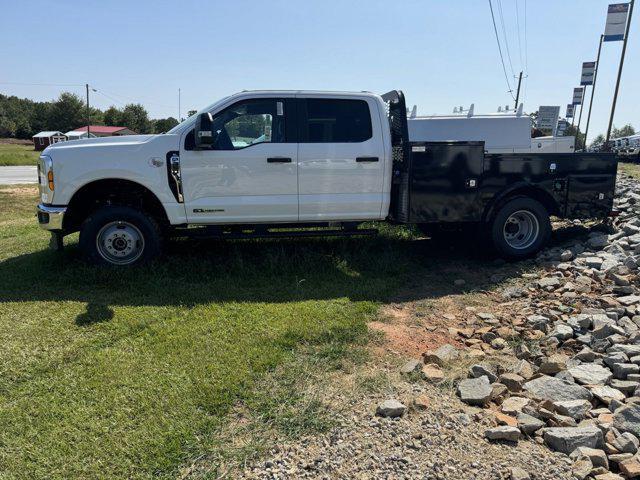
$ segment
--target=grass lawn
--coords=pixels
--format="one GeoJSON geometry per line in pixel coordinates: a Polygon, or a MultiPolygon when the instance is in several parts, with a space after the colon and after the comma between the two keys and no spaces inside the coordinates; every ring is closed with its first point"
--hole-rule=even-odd
{"type": "Polygon", "coordinates": [[[620,162],[618,165],[619,171],[634,177],[636,178],[640,178],[640,164],[634,163],[620,162]]]}
{"type": "Polygon", "coordinates": [[[312,352],[313,362],[326,363],[366,337],[366,321],[375,314],[379,303],[398,287],[411,261],[395,244],[403,240],[396,234],[383,239],[228,242],[224,243],[177,242],[171,246],[172,253],[155,266],[124,272],[94,269],[79,263],[73,237],[62,255],[46,250],[48,235],[37,227],[34,213],[35,187],[0,187],[0,412],[0,478],[174,478],[183,466],[200,457],[224,452],[223,438],[217,433],[228,427],[228,413],[240,404],[267,428],[279,428],[290,434],[324,426],[315,419],[317,404],[296,405],[296,394],[289,388],[281,391],[282,398],[268,398],[254,385],[269,371],[292,360],[298,351],[312,352]]]}
{"type": "Polygon", "coordinates": [[[368,340],[367,322],[393,294],[417,279],[430,287],[424,301],[460,290],[452,283],[463,271],[469,288],[485,288],[490,282],[486,267],[492,263],[458,251],[449,255],[433,250],[432,242],[412,239],[406,230],[386,228],[378,238],[216,242],[172,241],[169,254],[154,266],[126,271],[103,270],[83,265],[77,258],[76,236],[68,238],[64,253],[47,251],[48,235],[37,227],[34,212],[37,190],[33,187],[0,187],[0,478],[176,478],[195,464],[208,466],[196,476],[215,479],[223,462],[244,457],[269,446],[270,432],[295,436],[324,429],[330,425],[321,397],[311,397],[304,381],[315,373],[338,367],[345,355],[350,356],[368,340]]]}
{"type": "Polygon", "coordinates": [[[0,166],[36,165],[40,152],[34,150],[33,145],[26,145],[7,143],[0,143],[0,166]]]}

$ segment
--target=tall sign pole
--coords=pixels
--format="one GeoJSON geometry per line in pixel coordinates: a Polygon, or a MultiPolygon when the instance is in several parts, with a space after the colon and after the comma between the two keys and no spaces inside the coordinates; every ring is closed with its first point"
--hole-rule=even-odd
{"type": "Polygon", "coordinates": [[[89,95],[89,83],[85,84],[86,90],[86,108],[87,128],[87,138],[91,137],[90,136],[90,116],[89,95]]]}
{"type": "Polygon", "coordinates": [[[635,0],[630,0],[629,5],[629,10],[623,42],[623,45],[616,84],[609,123],[606,136],[605,145],[608,149],[613,122],[621,78],[629,34],[631,22],[634,3],[635,0]]]}
{"type": "MultiPolygon", "coordinates": [[[[580,105],[580,111],[578,123],[576,129],[576,135],[574,141],[574,151],[575,151],[578,144],[578,139],[580,132],[580,126],[582,114],[584,108],[583,106],[583,102],[580,105]]],[[[584,90],[583,92],[583,99],[584,101],[584,90]]]]}
{"type": "Polygon", "coordinates": [[[586,125],[585,130],[585,135],[583,147],[583,150],[586,150],[587,146],[586,146],[589,127],[592,108],[595,91],[600,60],[601,51],[604,35],[601,35],[600,40],[596,62],[593,81],[592,90],[586,125]]]}
{"type": "Polygon", "coordinates": [[[519,74],[519,78],[518,82],[517,93],[515,100],[515,104],[514,109],[515,110],[517,111],[521,87],[522,77],[523,77],[523,73],[522,70],[519,74]]]}

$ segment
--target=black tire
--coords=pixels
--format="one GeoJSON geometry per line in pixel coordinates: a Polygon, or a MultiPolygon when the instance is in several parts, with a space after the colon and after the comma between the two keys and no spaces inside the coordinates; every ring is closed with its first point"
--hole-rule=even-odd
{"type": "Polygon", "coordinates": [[[490,226],[490,237],[493,245],[498,254],[505,258],[515,260],[530,257],[542,249],[548,241],[551,235],[551,226],[549,213],[541,203],[529,197],[516,197],[503,204],[496,213],[490,226]]]}
{"type": "Polygon", "coordinates": [[[108,206],[99,209],[92,213],[83,223],[80,229],[79,247],[84,258],[87,262],[97,265],[128,266],[144,264],[159,256],[162,250],[162,237],[159,226],[153,219],[142,212],[133,208],[121,206],[108,206]]]}

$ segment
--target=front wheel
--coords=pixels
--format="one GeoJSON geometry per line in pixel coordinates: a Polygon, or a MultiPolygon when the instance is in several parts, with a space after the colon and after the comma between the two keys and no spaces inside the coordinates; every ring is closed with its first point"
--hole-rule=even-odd
{"type": "Polygon", "coordinates": [[[518,197],[509,201],[500,208],[495,216],[491,225],[491,237],[494,247],[501,256],[511,259],[519,259],[528,257],[540,251],[548,241],[551,234],[551,227],[549,213],[541,203],[531,198],[525,197],[518,197]]]}
{"type": "Polygon", "coordinates": [[[148,262],[160,254],[161,250],[161,240],[160,229],[154,220],[138,210],[129,207],[109,206],[95,211],[84,221],[80,230],[79,246],[83,255],[88,262],[100,265],[129,266],[148,262]]]}

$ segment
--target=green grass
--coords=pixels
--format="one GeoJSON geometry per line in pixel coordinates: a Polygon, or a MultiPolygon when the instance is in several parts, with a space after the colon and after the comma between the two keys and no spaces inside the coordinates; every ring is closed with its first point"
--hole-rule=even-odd
{"type": "MultiPolygon", "coordinates": [[[[267,431],[291,437],[328,428],[321,392],[314,392],[314,376],[359,361],[361,346],[368,338],[366,323],[393,294],[416,285],[428,285],[415,292],[424,301],[457,292],[452,280],[465,277],[469,291],[488,287],[487,261],[460,249],[440,251],[427,241],[415,241],[406,229],[385,227],[377,238],[207,242],[189,240],[171,242],[167,256],[150,267],[121,271],[88,267],[78,260],[77,236],[68,238],[64,253],[47,251],[48,235],[37,227],[34,212],[37,191],[32,187],[0,187],[0,479],[55,478],[174,478],[195,464],[203,477],[216,476],[225,461],[253,455],[269,445],[267,431]]],[[[506,267],[516,277],[519,267],[506,267]]]]}
{"type": "MultiPolygon", "coordinates": [[[[35,190],[1,188],[0,193],[0,423],[0,478],[173,478],[180,467],[195,458],[221,449],[218,434],[234,405],[249,404],[260,421],[278,424],[265,401],[253,388],[258,379],[294,358],[300,346],[325,352],[325,365],[367,334],[366,323],[394,285],[398,285],[406,269],[408,260],[380,241],[312,241],[201,243],[189,241],[172,244],[173,253],[154,266],[123,272],[90,268],[78,261],[74,239],[62,255],[46,251],[47,235],[38,229],[33,213],[35,190]]],[[[312,402],[283,422],[285,432],[317,427],[309,412],[319,406],[312,402]]]]}
{"type": "Polygon", "coordinates": [[[636,163],[631,163],[621,162],[617,165],[620,172],[624,173],[636,178],[640,178],[640,164],[636,163]]]}
{"type": "Polygon", "coordinates": [[[34,150],[33,145],[22,145],[16,144],[0,143],[0,166],[36,165],[40,152],[34,150]]]}

